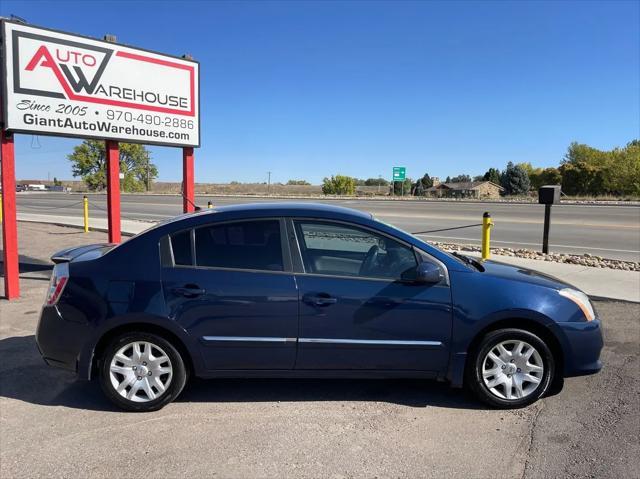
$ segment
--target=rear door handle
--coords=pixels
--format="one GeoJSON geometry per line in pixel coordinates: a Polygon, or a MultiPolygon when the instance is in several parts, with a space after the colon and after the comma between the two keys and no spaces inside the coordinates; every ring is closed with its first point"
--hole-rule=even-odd
{"type": "Polygon", "coordinates": [[[185,285],[187,286],[172,288],[172,292],[177,295],[181,295],[188,298],[194,298],[205,294],[206,290],[194,285],[185,285]]]}
{"type": "Polygon", "coordinates": [[[308,304],[322,307],[331,305],[337,303],[337,298],[331,296],[325,293],[316,294],[306,295],[303,297],[303,301],[308,304]]]}

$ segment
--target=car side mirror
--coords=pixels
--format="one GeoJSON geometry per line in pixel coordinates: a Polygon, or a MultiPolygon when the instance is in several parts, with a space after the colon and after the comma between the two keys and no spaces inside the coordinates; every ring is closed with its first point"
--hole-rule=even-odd
{"type": "Polygon", "coordinates": [[[416,272],[416,277],[415,281],[422,284],[436,284],[440,282],[445,278],[439,266],[431,262],[424,261],[417,265],[416,272]]]}

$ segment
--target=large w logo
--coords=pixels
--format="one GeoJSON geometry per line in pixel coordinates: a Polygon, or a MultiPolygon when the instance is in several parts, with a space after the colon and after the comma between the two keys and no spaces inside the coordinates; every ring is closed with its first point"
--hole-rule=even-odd
{"type": "Polygon", "coordinates": [[[110,50],[105,50],[105,55],[91,82],[87,78],[84,72],[80,66],[74,66],[75,77],[68,65],[64,64],[58,65],[45,45],[41,45],[25,68],[28,71],[32,71],[37,67],[46,67],[52,70],[63,87],[68,86],[76,93],[84,91],[89,94],[93,93],[102,75],[113,52],[110,50]],[[61,75],[64,74],[64,79],[61,75]]]}
{"type": "Polygon", "coordinates": [[[77,76],[77,82],[68,66],[61,63],[60,67],[65,75],[72,89],[77,93],[81,92],[84,89],[88,94],[92,94],[98,83],[108,59],[108,56],[103,61],[99,69],[91,82],[88,81],[82,70],[79,66],[74,66],[73,69],[77,76]]]}

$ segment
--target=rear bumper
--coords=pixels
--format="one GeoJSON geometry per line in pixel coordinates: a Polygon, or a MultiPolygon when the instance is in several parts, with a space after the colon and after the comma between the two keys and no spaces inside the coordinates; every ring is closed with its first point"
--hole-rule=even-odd
{"type": "Polygon", "coordinates": [[[87,325],[80,323],[65,320],[60,313],[57,306],[43,306],[36,333],[36,340],[37,346],[44,360],[48,365],[76,372],[78,371],[78,358],[82,349],[87,332],[87,325]]]}
{"type": "Polygon", "coordinates": [[[597,373],[602,367],[602,363],[600,360],[600,354],[604,344],[600,320],[598,319],[588,322],[576,322],[558,323],[566,339],[564,370],[565,377],[579,376],[597,373]]]}

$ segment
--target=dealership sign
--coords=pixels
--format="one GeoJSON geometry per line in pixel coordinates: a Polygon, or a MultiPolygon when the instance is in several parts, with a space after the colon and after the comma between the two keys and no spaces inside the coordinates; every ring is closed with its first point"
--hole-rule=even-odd
{"type": "Polygon", "coordinates": [[[199,146],[199,64],[193,61],[60,32],[4,21],[2,25],[3,85],[3,127],[8,131],[104,139],[174,146],[199,146]]]}

